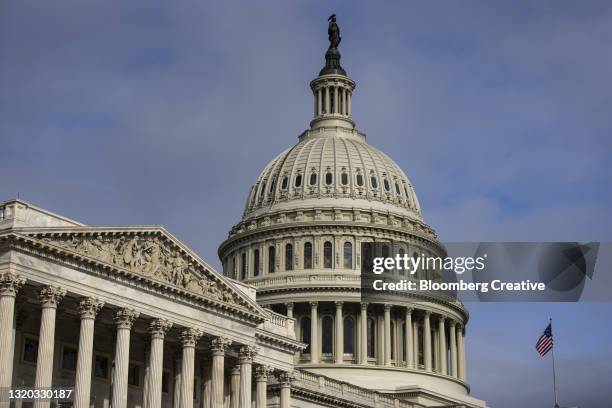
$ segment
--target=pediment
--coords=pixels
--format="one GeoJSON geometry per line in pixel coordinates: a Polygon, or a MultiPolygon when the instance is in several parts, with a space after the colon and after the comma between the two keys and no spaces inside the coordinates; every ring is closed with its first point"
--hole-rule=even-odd
{"type": "Polygon", "coordinates": [[[125,271],[137,276],[139,281],[147,281],[157,287],[163,286],[172,288],[190,297],[206,300],[208,304],[229,307],[236,310],[240,309],[248,313],[252,319],[258,322],[263,321],[266,317],[265,311],[235,285],[231,280],[217,272],[182,243],[161,227],[143,228],[111,228],[78,227],[74,228],[24,228],[19,233],[36,240],[39,248],[53,248],[56,253],[58,249],[67,254],[83,260],[95,261],[96,264],[120,271],[125,271]]]}

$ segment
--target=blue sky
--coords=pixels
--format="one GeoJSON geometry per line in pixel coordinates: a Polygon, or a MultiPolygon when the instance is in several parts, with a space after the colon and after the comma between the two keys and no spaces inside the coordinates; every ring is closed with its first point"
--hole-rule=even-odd
{"type": "MultiPolygon", "coordinates": [[[[0,200],[18,195],[40,206],[93,225],[162,224],[216,266],[216,248],[240,217],[249,187],[268,160],[293,143],[312,117],[312,101],[308,83],[323,65],[327,15],[336,12],[342,32],[342,64],[358,85],[353,101],[353,116],[371,144],[390,154],[413,181],[427,220],[444,240],[612,240],[612,171],[612,80],[612,3],[603,1],[496,1],[332,2],[325,1],[232,2],[162,2],[78,1],[44,2],[22,0],[3,2],[0,11],[0,200]]],[[[612,406],[612,307],[608,304],[472,304],[468,338],[469,375],[474,395],[487,400],[494,407],[551,407],[550,361],[537,358],[532,347],[552,315],[558,344],[560,396],[564,404],[592,408],[612,406]]]]}

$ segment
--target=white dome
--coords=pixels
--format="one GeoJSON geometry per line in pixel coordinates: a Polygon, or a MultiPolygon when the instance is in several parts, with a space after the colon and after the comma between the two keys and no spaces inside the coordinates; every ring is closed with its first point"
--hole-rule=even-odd
{"type": "Polygon", "coordinates": [[[384,153],[366,143],[365,135],[355,130],[344,127],[320,127],[305,131],[299,138],[299,142],[294,146],[284,151],[269,163],[261,173],[252,187],[245,209],[243,220],[275,212],[303,208],[353,208],[388,212],[398,216],[412,218],[422,221],[420,207],[412,185],[400,167],[384,153]]]}

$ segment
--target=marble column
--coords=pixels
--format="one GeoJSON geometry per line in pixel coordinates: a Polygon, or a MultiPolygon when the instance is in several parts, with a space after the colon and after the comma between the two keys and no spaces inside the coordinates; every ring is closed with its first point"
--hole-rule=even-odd
{"type": "Polygon", "coordinates": [[[391,365],[391,346],[392,348],[391,335],[390,318],[391,304],[384,304],[384,341],[383,345],[384,349],[384,365],[389,366],[391,365]]]}
{"type": "MultiPolygon", "coordinates": [[[[211,376],[212,380],[211,385],[211,399],[210,408],[222,408],[224,404],[224,366],[225,354],[231,342],[229,339],[218,337],[211,340],[210,347],[212,354],[212,367],[211,376]]],[[[232,387],[234,380],[234,375],[232,372],[232,387]]],[[[238,370],[238,385],[239,383],[239,376],[240,372],[238,370]]]]}
{"type": "Polygon", "coordinates": [[[451,320],[449,326],[450,351],[450,374],[454,377],[458,377],[457,364],[457,352],[456,329],[456,323],[451,320]]]}
{"type": "Polygon", "coordinates": [[[418,368],[420,367],[419,362],[419,329],[418,322],[414,318],[412,323],[413,329],[413,347],[414,359],[413,357],[414,363],[414,368],[418,368]]]}
{"type": "MultiPolygon", "coordinates": [[[[52,386],[52,381],[54,354],[54,341],[56,314],[58,304],[65,295],[66,291],[62,288],[50,286],[43,287],[39,294],[39,299],[42,307],[41,320],[35,382],[35,388],[47,388],[52,386]]],[[[50,400],[35,400],[33,404],[35,408],[48,408],[50,405],[50,400]]]]}
{"type": "Polygon", "coordinates": [[[347,100],[347,104],[348,116],[350,116],[352,115],[351,108],[351,102],[352,94],[353,93],[349,92],[347,100]]]}
{"type": "Polygon", "coordinates": [[[212,359],[208,355],[201,359],[201,376],[202,380],[200,389],[201,391],[200,408],[211,408],[211,399],[212,377],[212,359]]]}
{"type": "Polygon", "coordinates": [[[438,329],[439,335],[438,333],[439,341],[439,364],[441,374],[447,374],[447,366],[448,356],[446,340],[445,325],[445,317],[440,315],[438,323],[439,323],[438,329]]]}
{"type": "Polygon", "coordinates": [[[181,367],[182,363],[181,360],[181,356],[182,350],[177,346],[174,351],[174,377],[173,400],[173,408],[180,408],[181,386],[182,388],[181,373],[181,367]]]}
{"type": "Polygon", "coordinates": [[[5,273],[0,276],[0,374],[0,388],[9,388],[12,384],[12,375],[15,349],[13,335],[13,327],[15,316],[15,301],[17,294],[26,281],[23,277],[12,273],[5,273]]]}
{"type": "Polygon", "coordinates": [[[157,319],[150,322],[148,329],[151,337],[149,360],[149,371],[147,393],[144,397],[147,402],[147,408],[161,408],[162,396],[163,357],[164,349],[164,340],[168,330],[172,327],[172,323],[164,319],[157,319]]]}
{"type": "Polygon", "coordinates": [[[180,408],[193,408],[194,383],[195,346],[202,334],[200,330],[193,328],[186,328],[181,332],[180,337],[182,345],[182,355],[181,376],[182,382],[180,404],[180,408]]]}
{"type": "Polygon", "coordinates": [[[94,326],[97,313],[103,307],[104,303],[95,298],[89,297],[82,299],[79,303],[78,309],[80,316],[80,330],[78,348],[78,353],[74,393],[74,408],[90,408],[90,402],[91,377],[93,354],[94,326]]]}
{"type": "Polygon", "coordinates": [[[258,365],[255,370],[256,388],[256,408],[267,408],[267,386],[268,376],[271,370],[267,367],[262,365],[258,365]]]}
{"type": "Polygon", "coordinates": [[[311,360],[311,364],[319,364],[319,346],[318,323],[318,302],[313,301],[310,302],[311,308],[311,341],[310,348],[311,360]]]}
{"type": "Polygon", "coordinates": [[[335,350],[335,364],[342,364],[343,362],[344,351],[343,326],[343,302],[338,301],[334,303],[336,307],[335,320],[335,329],[336,333],[335,340],[336,345],[335,350]]]}
{"type": "Polygon", "coordinates": [[[257,353],[257,349],[252,346],[242,346],[239,353],[240,371],[240,403],[239,408],[251,408],[252,400],[252,367],[253,359],[257,353]]]}
{"type": "Polygon", "coordinates": [[[116,332],[115,365],[113,375],[113,389],[111,406],[114,408],[127,408],[127,403],[128,382],[129,360],[130,338],[131,329],[135,320],[140,314],[132,309],[125,308],[117,311],[114,318],[117,327],[116,332]]]}
{"type": "Polygon", "coordinates": [[[293,313],[294,309],[294,304],[293,302],[289,302],[284,305],[286,305],[287,315],[288,318],[292,318],[294,317],[293,313]]]}
{"type": "Polygon", "coordinates": [[[430,318],[431,312],[425,311],[423,319],[424,348],[424,362],[425,370],[432,371],[432,362],[431,335],[430,318]]]}
{"type": "Polygon", "coordinates": [[[323,100],[322,95],[322,90],[320,87],[317,91],[317,105],[318,103],[317,115],[321,115],[323,112],[323,108],[322,104],[323,100]]]}
{"type": "Polygon", "coordinates": [[[458,328],[457,338],[458,344],[458,369],[459,377],[462,381],[466,381],[467,376],[466,371],[465,341],[465,335],[464,331],[465,329],[461,324],[458,328]]]}
{"type": "Polygon", "coordinates": [[[330,106],[330,87],[327,86],[324,88],[325,92],[325,108],[324,112],[328,114],[331,113],[330,106]]]}
{"type": "Polygon", "coordinates": [[[338,93],[339,88],[336,86],[333,87],[334,91],[334,106],[333,113],[337,114],[338,112],[339,114],[339,91],[338,93]]]}
{"type": "Polygon", "coordinates": [[[240,368],[240,364],[235,364],[232,368],[231,372],[230,383],[230,408],[240,408],[240,376],[241,372],[240,368]]]}
{"type": "Polygon", "coordinates": [[[409,369],[414,367],[413,337],[412,326],[412,316],[413,308],[406,308],[405,321],[405,327],[404,338],[406,354],[405,357],[406,365],[409,369]]]}
{"type": "Polygon", "coordinates": [[[360,364],[367,364],[368,360],[367,343],[367,311],[368,303],[362,302],[361,307],[360,313],[361,339],[360,343],[361,349],[359,354],[360,358],[360,364]]]}
{"type": "Polygon", "coordinates": [[[278,380],[280,385],[280,408],[291,408],[291,385],[294,378],[293,373],[287,372],[282,372],[279,376],[278,380]]]}

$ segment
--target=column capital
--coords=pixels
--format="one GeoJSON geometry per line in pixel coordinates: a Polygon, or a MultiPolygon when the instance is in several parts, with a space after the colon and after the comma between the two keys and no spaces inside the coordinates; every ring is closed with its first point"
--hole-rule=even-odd
{"type": "Polygon", "coordinates": [[[342,301],[335,301],[335,305],[337,309],[342,309],[344,302],[342,301]]]}
{"type": "Polygon", "coordinates": [[[428,318],[431,316],[432,312],[427,310],[424,311],[424,316],[428,318]]]}
{"type": "Polygon", "coordinates": [[[464,324],[461,322],[455,322],[455,324],[458,330],[463,330],[464,328],[464,324]]]}
{"type": "Polygon", "coordinates": [[[194,328],[186,328],[180,332],[180,337],[183,347],[194,347],[197,342],[202,335],[202,331],[198,329],[194,328]]]}
{"type": "Polygon", "coordinates": [[[443,322],[447,319],[446,316],[445,316],[441,314],[437,316],[439,317],[438,318],[441,323],[445,323],[443,322]]]}
{"type": "Polygon", "coordinates": [[[367,309],[369,305],[369,303],[367,302],[361,302],[360,305],[361,305],[361,309],[363,310],[367,310],[367,309]]]}
{"type": "Polygon", "coordinates": [[[272,371],[270,367],[263,365],[257,365],[255,368],[255,378],[257,382],[267,382],[268,378],[272,371]]]}
{"type": "Polygon", "coordinates": [[[126,329],[130,330],[135,320],[139,317],[140,313],[132,309],[128,308],[118,309],[114,317],[114,321],[117,326],[117,329],[126,329]]]}
{"type": "Polygon", "coordinates": [[[15,297],[20,289],[26,283],[26,279],[14,273],[8,272],[0,275],[0,296],[11,296],[15,297]]]}
{"type": "Polygon", "coordinates": [[[384,307],[385,312],[390,311],[392,307],[392,305],[388,303],[386,303],[385,302],[384,307]]]}
{"type": "Polygon", "coordinates": [[[222,337],[217,337],[212,339],[211,339],[209,343],[209,347],[212,352],[213,355],[224,355],[227,350],[227,348],[231,345],[232,341],[230,339],[222,337]]]}
{"type": "Polygon", "coordinates": [[[151,321],[148,326],[148,330],[152,338],[164,338],[167,333],[172,327],[173,323],[166,319],[159,318],[151,321]]]}
{"type": "Polygon", "coordinates": [[[87,297],[80,300],[78,308],[79,313],[82,319],[94,319],[100,310],[104,306],[104,302],[97,299],[93,297],[87,297]]]}
{"type": "Polygon", "coordinates": [[[242,346],[239,351],[239,359],[240,363],[251,363],[254,357],[258,354],[259,348],[254,346],[242,346]]]}
{"type": "Polygon", "coordinates": [[[231,375],[235,376],[239,376],[241,371],[240,365],[238,364],[234,364],[231,369],[231,375]]]}
{"type": "Polygon", "coordinates": [[[41,289],[39,296],[39,300],[43,308],[56,308],[66,293],[65,289],[55,286],[46,286],[41,289]]]}
{"type": "Polygon", "coordinates": [[[318,303],[320,302],[316,301],[310,301],[309,303],[311,307],[315,308],[318,307],[318,303]]]}
{"type": "Polygon", "coordinates": [[[280,371],[277,375],[278,380],[282,388],[283,387],[290,387],[293,381],[295,381],[295,373],[293,372],[284,371],[280,371]]]}
{"type": "Polygon", "coordinates": [[[413,313],[414,309],[415,308],[410,307],[406,307],[406,313],[407,315],[411,315],[413,313]]]}
{"type": "Polygon", "coordinates": [[[285,305],[288,310],[292,310],[294,307],[294,303],[292,302],[286,302],[285,305]]]}

